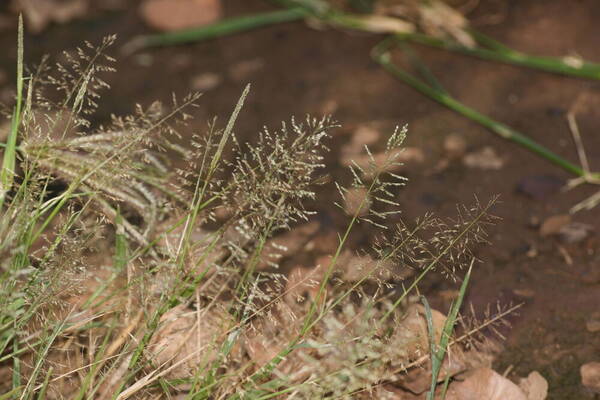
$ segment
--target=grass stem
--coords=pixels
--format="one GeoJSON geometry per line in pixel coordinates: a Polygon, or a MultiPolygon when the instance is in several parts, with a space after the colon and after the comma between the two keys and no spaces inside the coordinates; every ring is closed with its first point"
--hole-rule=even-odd
{"type": "Polygon", "coordinates": [[[205,26],[172,32],[140,36],[134,39],[124,46],[125,53],[132,53],[143,48],[176,45],[200,41],[242,32],[270,25],[286,22],[298,20],[306,17],[307,13],[304,9],[298,8],[287,9],[270,12],[225,19],[219,22],[205,26]]]}
{"type": "Polygon", "coordinates": [[[389,52],[390,48],[389,46],[390,42],[386,39],[377,46],[372,53],[373,59],[377,62],[389,73],[418,91],[441,104],[479,124],[485,127],[504,139],[512,141],[567,171],[577,176],[584,176],[583,169],[566,160],[555,153],[514,129],[491,118],[467,106],[446,93],[434,88],[397,66],[392,60],[389,52]]]}

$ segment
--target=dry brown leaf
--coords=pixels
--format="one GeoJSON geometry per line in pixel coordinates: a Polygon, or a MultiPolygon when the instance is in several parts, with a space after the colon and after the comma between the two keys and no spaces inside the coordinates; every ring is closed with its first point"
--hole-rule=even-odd
{"type": "Polygon", "coordinates": [[[541,374],[536,371],[534,371],[529,374],[527,378],[522,378],[520,381],[519,386],[523,391],[526,395],[528,400],[545,400],[547,396],[548,392],[548,384],[545,378],[541,374]]]}
{"type": "Polygon", "coordinates": [[[310,239],[320,231],[322,225],[316,221],[312,221],[296,226],[292,229],[279,234],[272,239],[269,243],[277,246],[280,250],[282,256],[292,256],[301,251],[306,251],[310,245],[310,239]]]}
{"type": "MultiPolygon", "coordinates": [[[[148,346],[149,352],[148,356],[156,367],[177,364],[179,364],[168,373],[169,378],[186,378],[194,375],[198,367],[206,366],[216,358],[220,347],[227,336],[227,331],[234,326],[234,321],[225,311],[215,308],[206,308],[198,310],[191,309],[182,303],[166,312],[161,318],[159,328],[152,337],[148,346]]],[[[239,347],[234,345],[233,355],[239,354],[239,347]]]]}
{"type": "Polygon", "coordinates": [[[174,31],[191,28],[198,27],[216,22],[221,18],[222,12],[221,0],[145,0],[140,7],[140,13],[144,21],[153,28],[162,31],[174,31]]]}
{"type": "MultiPolygon", "coordinates": [[[[260,368],[269,362],[287,346],[299,332],[299,327],[300,319],[293,320],[286,318],[285,322],[281,320],[276,319],[272,317],[262,319],[257,322],[253,323],[251,328],[247,329],[244,334],[243,347],[257,369],[260,368]]],[[[305,372],[301,371],[303,362],[300,356],[302,352],[309,351],[305,348],[299,348],[287,356],[277,367],[277,371],[286,375],[293,381],[303,381],[306,377],[305,372]]]]}
{"type": "Polygon", "coordinates": [[[64,23],[76,18],[84,16],[88,10],[89,6],[89,0],[13,0],[12,7],[18,12],[22,12],[26,20],[27,31],[34,33],[39,33],[52,22],[60,23],[64,23]]]}
{"type": "Polygon", "coordinates": [[[473,370],[467,373],[465,379],[461,381],[453,383],[448,390],[446,400],[480,400],[484,399],[489,400],[528,400],[527,396],[516,384],[487,367],[481,367],[473,370]]]}
{"type": "MultiPolygon", "coordinates": [[[[199,227],[195,227],[191,232],[188,242],[190,246],[185,265],[187,273],[195,275],[211,276],[218,268],[219,261],[223,258],[226,253],[222,240],[212,249],[208,251],[216,233],[207,231],[199,227]]],[[[180,247],[182,236],[185,232],[185,224],[182,224],[173,229],[177,222],[177,218],[170,218],[158,226],[157,232],[163,233],[158,238],[157,245],[161,248],[163,252],[173,257],[177,257],[180,247]]],[[[157,285],[159,291],[161,286],[157,285]]]]}
{"type": "Polygon", "coordinates": [[[287,277],[284,300],[292,309],[296,309],[299,304],[309,303],[315,299],[324,277],[325,271],[329,264],[328,257],[321,257],[317,262],[316,266],[312,268],[305,268],[301,266],[297,266],[291,270],[287,277]]]}
{"type": "Polygon", "coordinates": [[[582,241],[592,234],[595,229],[593,225],[577,222],[571,222],[562,227],[559,231],[558,235],[561,241],[565,243],[576,243],[582,241]]]}
{"type": "Polygon", "coordinates": [[[344,194],[344,208],[347,214],[351,216],[357,215],[358,216],[364,216],[368,213],[372,203],[371,199],[368,193],[366,188],[359,187],[349,189],[347,193],[344,194]]]}
{"type": "MultiPolygon", "coordinates": [[[[426,312],[424,306],[420,304],[413,304],[408,307],[404,320],[400,321],[400,325],[396,328],[393,341],[400,344],[407,352],[410,359],[416,359],[424,355],[429,354],[429,336],[426,317],[426,312]]],[[[446,316],[436,310],[431,310],[436,343],[439,343],[443,329],[446,320],[446,316]]]]}
{"type": "Polygon", "coordinates": [[[540,236],[547,236],[557,234],[563,227],[571,222],[571,217],[568,215],[554,215],[544,220],[540,228],[540,236]]]}

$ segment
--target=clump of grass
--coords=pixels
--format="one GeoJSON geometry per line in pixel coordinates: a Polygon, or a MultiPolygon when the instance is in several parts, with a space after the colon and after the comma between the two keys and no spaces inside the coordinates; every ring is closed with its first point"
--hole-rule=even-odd
{"type": "MultiPolygon", "coordinates": [[[[429,332],[434,331],[430,310],[416,312],[415,292],[426,275],[436,271],[460,281],[462,264],[475,260],[469,246],[485,241],[485,227],[495,220],[488,212],[491,204],[464,208],[456,221],[443,221],[430,215],[413,222],[392,223],[398,213],[397,188],[405,184],[405,178],[393,173],[407,128],[397,129],[387,142],[385,163],[372,159],[367,167],[351,166],[349,186],[337,185],[342,202],[352,188],[365,194],[347,222],[329,261],[315,277],[304,308],[285,299],[292,288],[276,269],[279,248],[272,238],[310,219],[313,213],[305,204],[316,199],[314,187],[323,168],[328,132],[337,126],[330,118],[293,120],[276,131],[262,130],[255,145],[239,145],[233,130],[250,87],[245,88],[224,129],[214,120],[205,132],[198,132],[187,148],[175,143],[180,125],[186,123],[200,95],[191,94],[167,109],[157,104],[147,108],[138,107],[132,116],[113,118],[108,125],[95,127],[87,120],[97,105],[99,90],[108,86],[101,76],[113,70],[113,60],[104,53],[115,38],[109,37],[97,47],[89,45],[67,57],[70,63],[51,70],[45,62],[28,78],[23,77],[22,24],[19,33],[18,93],[10,134],[3,155],[0,218],[0,373],[11,375],[2,390],[18,398],[158,398],[184,392],[187,398],[271,398],[360,397],[377,391],[384,383],[397,382],[410,369],[429,361],[429,339],[416,331],[429,320],[429,332]],[[371,260],[351,282],[341,274],[341,256],[358,227],[368,225],[383,232],[362,254],[371,260]],[[178,171],[169,166],[166,150],[189,163],[178,171]],[[223,159],[228,148],[234,152],[231,160],[223,159]],[[406,269],[414,270],[413,279],[405,279],[406,269]]],[[[460,299],[446,322],[440,344],[432,347],[434,372],[433,388],[448,346],[454,325],[460,299]]],[[[497,321],[491,316],[484,325],[497,321]]],[[[461,290],[462,299],[469,274],[461,290]]]]}

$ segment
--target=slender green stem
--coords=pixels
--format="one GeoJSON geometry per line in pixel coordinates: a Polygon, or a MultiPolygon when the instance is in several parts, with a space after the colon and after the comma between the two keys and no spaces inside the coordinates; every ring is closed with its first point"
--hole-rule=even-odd
{"type": "Polygon", "coordinates": [[[487,60],[494,61],[541,70],[553,73],[572,76],[589,79],[600,80],[600,64],[564,58],[546,57],[529,55],[512,49],[482,34],[471,31],[473,38],[481,45],[487,46],[490,48],[480,47],[469,48],[453,41],[440,39],[421,33],[402,33],[396,34],[397,38],[428,46],[460,53],[480,58],[487,60]]]}
{"type": "Polygon", "coordinates": [[[307,10],[300,8],[291,8],[282,10],[227,19],[217,23],[201,27],[166,33],[140,36],[134,39],[130,42],[125,47],[129,52],[133,52],[143,48],[174,45],[200,41],[250,30],[265,26],[302,19],[307,16],[307,10]]]}
{"type": "Polygon", "coordinates": [[[577,176],[583,176],[584,172],[581,168],[564,159],[550,150],[534,141],[523,134],[508,126],[496,121],[485,115],[463,104],[446,93],[438,91],[394,64],[388,51],[387,41],[384,41],[373,50],[373,58],[387,71],[395,77],[401,80],[418,91],[458,113],[487,128],[499,136],[503,138],[514,142],[569,172],[577,176]]]}

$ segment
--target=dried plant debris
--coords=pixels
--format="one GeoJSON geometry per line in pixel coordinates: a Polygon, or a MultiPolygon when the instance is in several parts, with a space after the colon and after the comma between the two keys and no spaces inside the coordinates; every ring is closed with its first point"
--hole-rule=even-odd
{"type": "Polygon", "coordinates": [[[65,23],[73,19],[83,17],[88,12],[90,4],[89,0],[12,0],[12,5],[13,10],[23,13],[27,21],[27,29],[34,33],[38,33],[42,31],[51,23],[65,23]]]}
{"type": "Polygon", "coordinates": [[[547,384],[544,378],[538,373],[531,373],[528,378],[522,382],[520,387],[508,379],[488,368],[480,368],[472,371],[464,376],[462,380],[451,385],[447,394],[447,399],[458,400],[477,400],[481,399],[500,400],[537,400],[546,398],[547,384]]]}

